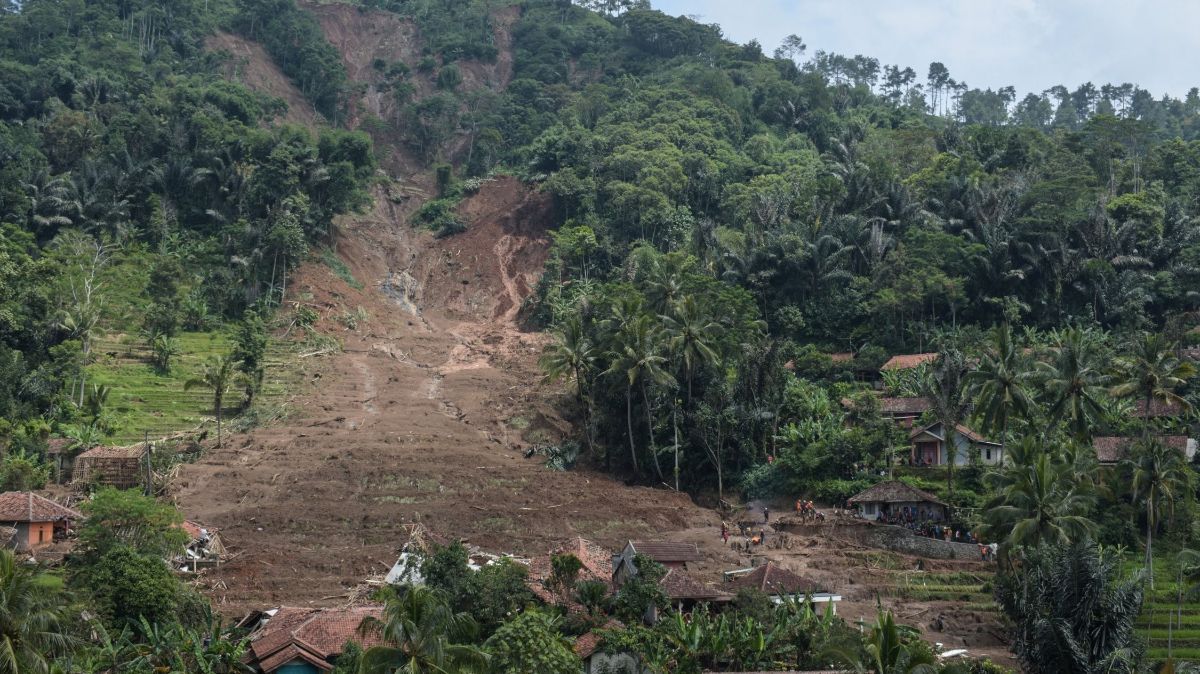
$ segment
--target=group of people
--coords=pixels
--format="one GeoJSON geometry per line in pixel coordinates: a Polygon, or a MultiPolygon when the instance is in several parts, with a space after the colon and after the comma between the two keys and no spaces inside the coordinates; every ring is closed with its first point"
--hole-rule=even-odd
{"type": "MultiPolygon", "coordinates": [[[[745,523],[739,523],[739,531],[744,539],[744,546],[735,542],[735,547],[743,547],[748,551],[754,546],[765,545],[767,540],[765,528],[765,518],[764,525],[756,536],[745,523]]],[[[723,542],[728,546],[731,536],[731,532],[726,522],[722,520],[720,530],[720,534],[723,542]]],[[[766,517],[766,510],[764,507],[764,514],[766,517]]]]}

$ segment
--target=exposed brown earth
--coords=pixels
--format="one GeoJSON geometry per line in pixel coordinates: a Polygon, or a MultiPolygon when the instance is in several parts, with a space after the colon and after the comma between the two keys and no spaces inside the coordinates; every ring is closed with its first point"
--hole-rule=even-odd
{"type": "Polygon", "coordinates": [[[615,546],[625,537],[672,531],[717,521],[683,495],[632,487],[597,473],[551,471],[523,453],[532,442],[556,440],[567,428],[554,411],[561,389],[540,385],[536,362],[545,338],[517,327],[518,308],[545,258],[549,201],[508,178],[489,183],[461,209],[472,225],[467,234],[438,241],[404,222],[405,210],[380,197],[372,215],[346,222],[340,252],[366,287],[356,291],[321,265],[306,265],[291,284],[290,297],[322,312],[319,329],[338,335],[345,347],[315,368],[313,387],[296,398],[294,416],[282,424],[229,438],[224,448],[210,450],[201,462],[185,466],[177,482],[177,501],[188,517],[218,527],[236,557],[204,580],[221,609],[230,612],[272,604],[337,604],[348,589],[394,562],[405,522],[422,521],[434,529],[495,551],[529,554],[545,551],[548,542],[578,534],[615,546]],[[371,317],[356,332],[340,328],[334,318],[361,305],[371,317]]]}
{"type": "Polygon", "coordinates": [[[229,53],[230,57],[224,64],[223,73],[228,80],[244,84],[251,89],[283,100],[287,105],[287,111],[283,117],[285,121],[312,128],[324,121],[299,90],[274,62],[260,44],[230,33],[218,32],[208,38],[205,45],[208,50],[217,52],[224,51],[229,53]]]}

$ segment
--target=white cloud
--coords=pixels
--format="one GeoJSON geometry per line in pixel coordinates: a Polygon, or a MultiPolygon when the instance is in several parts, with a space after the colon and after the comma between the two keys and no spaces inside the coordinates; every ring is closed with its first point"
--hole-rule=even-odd
{"type": "Polygon", "coordinates": [[[954,78],[980,88],[1013,85],[1021,92],[1040,91],[1060,83],[1072,88],[1088,80],[1095,84],[1132,82],[1156,94],[1184,95],[1189,88],[1200,85],[1200,74],[1192,65],[1200,60],[1200,3],[1195,0],[735,0],[654,0],[655,7],[671,14],[698,15],[703,22],[720,24],[728,38],[742,43],[757,38],[768,53],[790,32],[801,35],[811,50],[870,55],[885,63],[912,67],[923,77],[931,61],[945,62],[954,78]]]}

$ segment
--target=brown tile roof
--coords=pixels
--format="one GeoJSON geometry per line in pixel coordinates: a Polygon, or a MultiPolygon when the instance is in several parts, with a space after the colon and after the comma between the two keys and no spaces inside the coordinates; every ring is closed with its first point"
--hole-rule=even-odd
{"type": "Polygon", "coordinates": [[[547,554],[531,560],[527,577],[527,585],[532,592],[544,601],[551,603],[558,601],[563,598],[547,588],[546,583],[552,576],[552,556],[560,554],[572,554],[582,562],[582,567],[577,577],[577,581],[601,581],[611,588],[613,570],[611,553],[605,548],[581,537],[577,537],[558,545],[547,554]]]}
{"type": "Polygon", "coordinates": [[[49,438],[47,441],[47,454],[53,455],[65,452],[74,442],[74,440],[67,438],[49,438]]]}
{"type": "Polygon", "coordinates": [[[928,398],[920,397],[880,397],[880,412],[884,414],[922,414],[930,409],[931,403],[928,398]]]}
{"type": "MultiPolygon", "coordinates": [[[[578,637],[573,644],[573,649],[577,657],[581,659],[585,659],[589,657],[597,651],[603,642],[603,638],[597,630],[592,630],[578,637]]],[[[609,619],[600,629],[612,631],[625,629],[625,625],[619,621],[614,619],[609,619]]]]}
{"type": "Polygon", "coordinates": [[[916,368],[921,365],[935,361],[938,357],[938,353],[923,353],[919,354],[904,354],[894,356],[885,363],[880,370],[899,370],[916,368]]]}
{"type": "Polygon", "coordinates": [[[831,362],[840,363],[849,362],[854,359],[854,354],[851,352],[838,352],[830,354],[831,362]]]}
{"type": "Polygon", "coordinates": [[[725,601],[733,598],[730,594],[710,587],[678,568],[669,569],[658,584],[670,599],[675,600],[685,599],[700,600],[725,601]]]}
{"type": "Polygon", "coordinates": [[[360,636],[359,628],[366,617],[382,618],[382,606],[365,606],[341,609],[326,609],[282,607],[251,639],[248,661],[268,673],[297,658],[303,659],[321,669],[332,669],[319,665],[316,660],[327,664],[330,658],[340,654],[346,641],[354,641],[366,648],[379,644],[380,640],[374,635],[360,636]]]}
{"type": "MultiPolygon", "coordinates": [[[[965,425],[959,424],[955,426],[956,433],[972,442],[991,444],[999,444],[985,438],[965,425]]],[[[944,440],[944,435],[933,432],[933,428],[942,426],[941,422],[935,422],[924,427],[913,429],[910,433],[909,439],[913,439],[922,434],[928,432],[929,434],[944,440]]]]}
{"type": "Polygon", "coordinates": [[[140,459],[146,450],[144,444],[137,444],[123,447],[109,446],[99,446],[88,450],[80,454],[76,459],[95,459],[118,458],[135,458],[140,459]]]}
{"type": "MultiPolygon", "coordinates": [[[[1129,451],[1141,438],[1110,436],[1101,436],[1093,439],[1093,447],[1096,453],[1097,460],[1101,463],[1117,463],[1128,457],[1129,451]]],[[[1185,436],[1159,436],[1157,439],[1168,447],[1174,448],[1182,453],[1186,452],[1189,438],[1185,436]]]]}
{"type": "Polygon", "coordinates": [[[0,494],[0,522],[51,522],[69,519],[83,519],[80,513],[72,509],[64,507],[53,501],[30,492],[6,492],[0,494]]]}
{"type": "Polygon", "coordinates": [[[764,565],[760,566],[753,571],[732,581],[728,586],[736,590],[750,588],[759,590],[769,595],[785,595],[818,591],[818,586],[816,582],[778,566],[773,562],[769,561],[764,565]]]}
{"type": "Polygon", "coordinates": [[[699,561],[703,559],[695,543],[681,543],[661,541],[629,541],[629,545],[633,547],[634,553],[645,555],[658,562],[665,563],[699,561]]]}
{"type": "Polygon", "coordinates": [[[897,503],[929,502],[941,505],[946,505],[939,498],[929,493],[899,481],[893,480],[879,483],[848,499],[848,503],[866,503],[870,502],[897,503]]]}
{"type": "Polygon", "coordinates": [[[1148,416],[1152,418],[1159,417],[1174,417],[1183,414],[1183,408],[1177,403],[1167,403],[1161,400],[1155,399],[1151,401],[1149,416],[1145,411],[1146,409],[1145,400],[1139,400],[1134,403],[1133,408],[1133,416],[1137,418],[1144,418],[1148,416]]]}

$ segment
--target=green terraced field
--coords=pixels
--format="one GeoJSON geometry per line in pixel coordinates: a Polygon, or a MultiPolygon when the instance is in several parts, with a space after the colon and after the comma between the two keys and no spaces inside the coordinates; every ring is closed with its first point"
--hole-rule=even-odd
{"type": "MultiPolygon", "coordinates": [[[[221,332],[180,333],[177,338],[181,352],[175,359],[170,373],[160,373],[149,363],[149,350],[137,336],[116,334],[97,341],[93,347],[94,362],[87,367],[88,385],[99,384],[110,387],[108,408],[115,416],[117,431],[107,442],[120,445],[140,441],[146,432],[152,438],[193,429],[201,425],[214,423],[211,391],[201,388],[184,391],[184,382],[198,375],[205,358],[228,352],[231,346],[228,336],[221,332]]],[[[266,376],[261,400],[269,403],[282,402],[302,377],[297,365],[294,345],[272,340],[268,349],[266,376]]],[[[233,416],[232,408],[240,398],[240,393],[232,390],[226,397],[226,422],[233,416]]]]}

